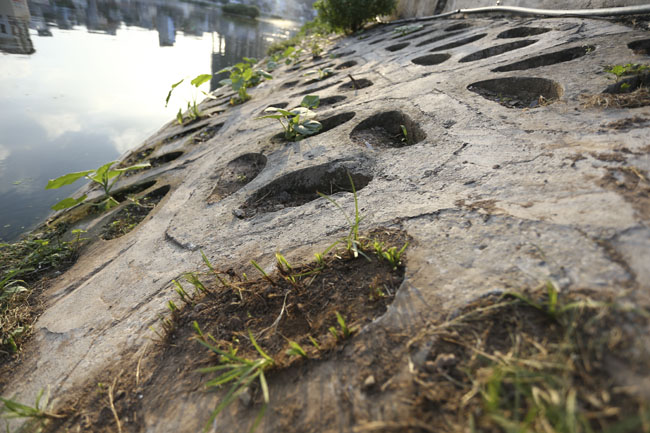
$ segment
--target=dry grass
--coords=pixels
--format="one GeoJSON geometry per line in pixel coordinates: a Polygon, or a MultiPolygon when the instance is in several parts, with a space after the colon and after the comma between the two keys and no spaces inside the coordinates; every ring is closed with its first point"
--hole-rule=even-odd
{"type": "Polygon", "coordinates": [[[646,87],[640,87],[634,91],[627,93],[604,93],[592,95],[581,95],[580,99],[582,104],[585,108],[635,108],[650,105],[650,90],[646,87]]]}

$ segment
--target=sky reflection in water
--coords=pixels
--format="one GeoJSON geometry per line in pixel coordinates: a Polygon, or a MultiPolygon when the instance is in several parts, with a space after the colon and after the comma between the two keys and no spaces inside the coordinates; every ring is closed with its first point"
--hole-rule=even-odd
{"type": "MultiPolygon", "coordinates": [[[[181,78],[218,70],[237,61],[243,56],[261,56],[270,42],[287,36],[298,24],[289,21],[271,20],[257,23],[225,17],[216,10],[183,3],[129,3],[124,6],[86,0],[67,2],[69,7],[61,7],[41,1],[37,4],[29,3],[30,16],[27,46],[33,44],[33,54],[8,54],[5,48],[0,56],[0,202],[0,241],[12,240],[45,218],[51,205],[73,193],[81,185],[74,185],[53,191],[44,191],[47,180],[69,172],[95,168],[136,146],[172,118],[189,97],[188,89],[178,88],[166,110],[163,101],[171,84],[181,78]],[[138,22],[124,25],[124,16],[134,19],[134,13],[138,22]],[[89,11],[94,3],[95,15],[91,20],[89,11]],[[150,28],[135,27],[143,22],[150,28]]],[[[17,0],[0,0],[1,7],[17,0]]],[[[7,45],[0,37],[0,50],[7,45]]]]}

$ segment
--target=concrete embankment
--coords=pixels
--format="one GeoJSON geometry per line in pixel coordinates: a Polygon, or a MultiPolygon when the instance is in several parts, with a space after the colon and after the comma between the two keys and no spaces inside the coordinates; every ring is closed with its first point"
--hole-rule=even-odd
{"type": "MultiPolygon", "coordinates": [[[[141,184],[139,195],[154,193],[161,200],[134,230],[113,240],[96,239],[87,246],[76,265],[54,281],[46,295],[47,309],[36,325],[36,334],[6,391],[28,402],[46,385],[60,398],[118,365],[145,358],[156,346],[149,326],[157,326],[174,294],[172,280],[203,266],[201,251],[219,268],[251,272],[250,259],[270,272],[280,251],[292,263],[306,262],[349,230],[342,212],[315,191],[331,194],[345,210],[355,207],[346,172],[356,179],[363,231],[382,228],[399,230],[411,237],[403,280],[388,311],[365,326],[349,345],[330,359],[300,366],[298,383],[285,374],[283,383],[275,383],[275,405],[263,422],[267,431],[277,431],[288,418],[306,430],[316,420],[329,431],[350,431],[359,421],[389,417],[403,409],[392,393],[414,363],[403,351],[391,376],[373,378],[381,392],[367,393],[368,370],[391,335],[416,335],[425,324],[493,291],[532,287],[551,279],[563,293],[583,289],[606,293],[625,292],[637,305],[648,305],[650,285],[649,108],[643,100],[631,108],[602,108],[593,96],[618,89],[613,75],[603,72],[606,65],[649,62],[650,40],[646,32],[607,20],[468,17],[427,22],[419,31],[399,37],[390,25],[375,28],[362,36],[336,39],[321,60],[281,66],[270,79],[251,91],[251,101],[231,107],[227,89],[201,107],[209,117],[185,127],[169,122],[138,149],[157,162],[152,169],[120,180],[120,189],[141,184]],[[291,144],[278,138],[278,121],[256,119],[267,106],[297,106],[306,93],[321,96],[318,118],[326,128],[319,134],[291,144]],[[336,74],[309,85],[306,69],[332,67],[336,74]]],[[[139,422],[140,431],[196,432],[202,429],[216,396],[179,387],[160,401],[145,395],[139,422]]],[[[127,203],[83,224],[95,237],[127,203]]],[[[232,411],[218,431],[238,431],[246,421],[232,411]]]]}

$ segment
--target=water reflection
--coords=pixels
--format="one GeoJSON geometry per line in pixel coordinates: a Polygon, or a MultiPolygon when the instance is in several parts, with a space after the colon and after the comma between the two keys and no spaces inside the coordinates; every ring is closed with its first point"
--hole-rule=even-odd
{"type": "MultiPolygon", "coordinates": [[[[289,36],[300,23],[278,19],[246,20],[222,14],[220,8],[165,0],[140,1],[94,0],[0,0],[0,52],[0,134],[0,242],[14,239],[22,232],[31,228],[48,214],[50,206],[76,189],[78,184],[55,192],[43,190],[48,179],[69,172],[93,168],[113,159],[138,144],[168,121],[189,97],[181,89],[173,96],[169,109],[164,110],[164,99],[171,83],[185,77],[221,69],[245,57],[262,57],[269,43],[289,36]]],[[[260,7],[268,12],[310,19],[313,0],[257,0],[260,7]]]]}

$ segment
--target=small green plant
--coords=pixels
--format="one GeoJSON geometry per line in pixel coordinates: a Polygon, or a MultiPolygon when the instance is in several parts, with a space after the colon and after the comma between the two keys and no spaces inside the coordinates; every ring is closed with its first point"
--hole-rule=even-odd
{"type": "Polygon", "coordinates": [[[303,75],[308,76],[316,74],[318,80],[322,80],[331,76],[334,74],[334,70],[330,68],[325,68],[323,69],[319,68],[317,69],[308,71],[303,75]]]}
{"type": "Polygon", "coordinates": [[[400,125],[400,129],[402,134],[401,141],[407,143],[409,139],[408,134],[408,132],[405,126],[406,125],[400,125]]]}
{"type": "Polygon", "coordinates": [[[621,64],[617,65],[611,65],[604,68],[605,72],[614,75],[617,82],[624,76],[631,75],[636,75],[646,71],[650,69],[650,65],[636,64],[629,63],[624,65],[621,64]]]}
{"type": "Polygon", "coordinates": [[[292,356],[299,356],[303,358],[307,358],[308,357],[306,352],[298,343],[294,341],[288,340],[289,345],[290,347],[286,352],[287,355],[292,356]]]}
{"type": "Polygon", "coordinates": [[[221,85],[229,85],[237,93],[237,97],[231,98],[231,105],[241,104],[249,100],[252,97],[247,93],[246,89],[256,86],[265,79],[272,79],[272,75],[266,71],[261,69],[253,69],[253,67],[258,61],[254,58],[243,57],[243,61],[231,66],[218,71],[217,74],[229,72],[231,77],[219,81],[221,85]]]}
{"type": "Polygon", "coordinates": [[[336,327],[332,326],[329,328],[329,332],[333,335],[336,340],[344,340],[350,337],[354,331],[349,328],[348,327],[344,319],[339,312],[335,312],[336,317],[340,330],[337,330],[336,327]]]}
{"type": "Polygon", "coordinates": [[[268,107],[264,112],[275,113],[259,117],[258,119],[277,119],[280,123],[284,131],[284,135],[287,140],[296,141],[317,133],[322,129],[322,124],[313,118],[317,115],[310,109],[315,108],[319,105],[320,100],[317,95],[307,95],[302,99],[301,106],[289,111],[274,107],[268,107]]]}
{"type": "MultiPolygon", "coordinates": [[[[186,117],[190,122],[201,118],[203,114],[199,109],[197,104],[198,90],[202,85],[210,81],[213,75],[209,74],[200,74],[190,81],[190,85],[194,87],[192,94],[192,100],[187,102],[186,117]]],[[[167,107],[174,89],[184,82],[185,82],[185,78],[173,84],[167,95],[165,103],[165,107],[167,107]]],[[[180,107],[176,116],[177,121],[181,126],[184,122],[184,118],[182,109],[180,107]]],[[[214,96],[204,91],[201,91],[203,95],[214,99],[214,96]]]]}
{"type": "Polygon", "coordinates": [[[375,240],[373,243],[373,248],[378,258],[382,260],[386,260],[393,268],[395,271],[401,264],[401,257],[408,245],[408,242],[405,243],[402,248],[398,250],[396,246],[386,248],[383,242],[375,240]]]}
{"type": "MultiPolygon", "coordinates": [[[[114,185],[122,174],[127,171],[135,170],[150,167],[150,163],[138,164],[123,168],[111,168],[118,161],[112,161],[102,166],[95,170],[88,170],[80,172],[69,173],[49,181],[44,189],[57,189],[63,186],[71,184],[80,179],[85,178],[101,186],[104,193],[104,198],[98,206],[102,206],[105,209],[110,209],[120,203],[112,197],[111,190],[114,185]]],[[[65,199],[50,207],[54,210],[63,210],[74,206],[84,201],[87,197],[85,194],[76,199],[71,197],[65,199]]]]}
{"type": "MultiPolygon", "coordinates": [[[[39,431],[44,427],[48,420],[65,418],[66,415],[53,412],[48,408],[49,398],[49,388],[46,394],[44,389],[41,389],[37,395],[34,406],[30,406],[16,401],[12,399],[0,397],[0,402],[4,403],[0,411],[0,418],[7,420],[10,419],[25,419],[29,420],[26,425],[21,428],[21,431],[39,431]]],[[[8,425],[6,430],[9,431],[8,425]]]]}
{"type": "Polygon", "coordinates": [[[404,36],[417,31],[423,28],[424,26],[420,24],[408,24],[410,25],[405,25],[396,27],[393,31],[395,33],[399,36],[404,36]]]}
{"type": "Polygon", "coordinates": [[[323,50],[320,46],[317,41],[313,41],[310,46],[312,57],[313,59],[317,59],[321,57],[320,56],[323,50]]]}
{"type": "Polygon", "coordinates": [[[236,355],[236,350],[231,349],[227,351],[220,349],[210,342],[211,341],[216,344],[216,340],[210,335],[204,336],[196,323],[195,328],[199,336],[198,341],[214,353],[220,355],[221,364],[197,370],[202,373],[209,373],[220,372],[219,376],[207,382],[205,386],[209,388],[216,387],[232,383],[230,389],[212,413],[204,431],[208,430],[217,416],[258,379],[261,388],[264,402],[251,428],[251,432],[257,428],[263,416],[270,401],[268,386],[264,372],[275,364],[272,358],[259,346],[252,333],[249,330],[249,340],[261,357],[257,359],[249,359],[236,355]]]}

